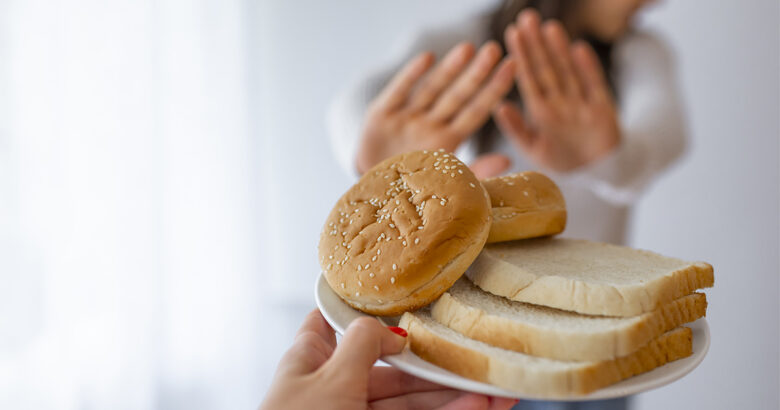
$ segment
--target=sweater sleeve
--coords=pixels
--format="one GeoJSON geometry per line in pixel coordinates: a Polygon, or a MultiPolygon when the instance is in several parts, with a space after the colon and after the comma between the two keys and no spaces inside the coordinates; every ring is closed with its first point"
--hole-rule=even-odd
{"type": "Polygon", "coordinates": [[[621,141],[618,147],[604,158],[567,176],[587,186],[597,195],[609,202],[619,205],[629,205],[636,201],[646,186],[659,174],[680,158],[686,148],[686,133],[683,108],[677,83],[672,53],[660,39],[647,33],[633,33],[615,49],[616,87],[619,91],[619,99],[621,130],[621,141]]]}
{"type": "Polygon", "coordinates": [[[405,63],[418,54],[425,51],[433,52],[437,59],[441,57],[457,44],[464,41],[471,41],[477,46],[486,39],[487,16],[473,18],[465,21],[411,34],[400,40],[387,61],[357,77],[354,81],[339,92],[331,103],[327,115],[326,122],[333,154],[344,171],[354,178],[359,176],[356,167],[356,156],[364,119],[368,106],[392,77],[405,63]]]}

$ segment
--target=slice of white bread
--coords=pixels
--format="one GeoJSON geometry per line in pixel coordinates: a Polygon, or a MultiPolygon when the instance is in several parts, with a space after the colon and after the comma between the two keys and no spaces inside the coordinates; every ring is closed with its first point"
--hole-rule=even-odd
{"type": "Polygon", "coordinates": [[[700,288],[713,286],[714,279],[712,266],[704,262],[689,262],[627,247],[581,240],[558,238],[544,238],[493,244],[486,246],[468,270],[467,275],[480,289],[514,300],[587,314],[629,317],[652,311],[664,304],[688,294],[700,288]]]}
{"type": "Polygon", "coordinates": [[[660,336],[630,355],[613,360],[586,362],[569,362],[537,357],[495,347],[469,338],[435,321],[428,309],[412,313],[404,313],[398,325],[408,331],[408,345],[413,352],[425,360],[462,376],[540,398],[561,398],[585,394],[692,354],[692,332],[688,327],[677,328],[660,336]]]}
{"type": "Polygon", "coordinates": [[[583,315],[562,310],[513,301],[482,291],[465,278],[461,278],[457,283],[439,298],[431,307],[431,314],[435,320],[468,337],[494,346],[527,354],[561,360],[580,361],[606,360],[627,355],[636,351],[658,336],[685,323],[691,322],[705,315],[707,303],[705,294],[695,293],[681,297],[663,305],[655,310],[638,316],[626,318],[583,315]]]}

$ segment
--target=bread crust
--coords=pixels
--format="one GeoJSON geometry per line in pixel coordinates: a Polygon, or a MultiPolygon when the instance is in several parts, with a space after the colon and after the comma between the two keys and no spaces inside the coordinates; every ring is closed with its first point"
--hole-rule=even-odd
{"type": "MultiPolygon", "coordinates": [[[[658,309],[635,317],[611,321],[615,325],[605,329],[593,330],[603,318],[582,315],[583,325],[590,321],[595,324],[587,330],[578,330],[520,321],[492,312],[488,312],[449,292],[445,292],[431,307],[431,314],[438,322],[464,335],[497,347],[532,355],[560,360],[577,361],[609,360],[635,352],[651,340],[672,329],[705,316],[707,303],[705,294],[701,293],[687,295],[665,304],[658,309]]],[[[530,308],[546,310],[552,314],[571,315],[575,314],[542,307],[531,307],[519,302],[510,302],[519,309],[530,308]]],[[[496,297],[488,294],[484,297],[496,297]]]]}
{"type": "Polygon", "coordinates": [[[500,177],[489,178],[482,181],[491,198],[493,221],[487,243],[500,242],[552,235],[562,232],[565,228],[567,219],[566,207],[564,197],[555,183],[543,174],[532,171],[527,171],[500,177]]]}
{"type": "Polygon", "coordinates": [[[692,355],[692,332],[689,328],[681,327],[665,333],[633,353],[616,359],[590,362],[556,362],[552,365],[527,366],[518,361],[506,360],[505,355],[492,355],[451,340],[431,330],[426,323],[418,318],[419,313],[405,313],[398,324],[408,331],[408,346],[413,352],[425,360],[467,378],[496,385],[503,388],[539,398],[563,398],[584,395],[622,380],[651,370],[672,361],[692,355]]]}
{"type": "MultiPolygon", "coordinates": [[[[487,246],[470,267],[466,274],[471,281],[485,291],[517,301],[535,304],[584,314],[625,317],[635,316],[652,311],[664,304],[705,287],[712,287],[714,283],[713,267],[705,262],[687,262],[665,257],[648,251],[638,250],[629,250],[639,255],[679,262],[680,267],[662,276],[650,280],[627,284],[612,284],[578,280],[554,275],[540,276],[522,269],[502,259],[501,250],[516,246],[520,247],[535,246],[551,249],[554,243],[565,245],[590,242],[581,240],[556,238],[558,239],[537,239],[501,244],[497,244],[498,248],[487,246]]],[[[629,249],[615,245],[599,243],[590,243],[596,246],[629,249]]],[[[560,252],[561,259],[571,257],[565,249],[560,252]]],[[[585,265],[589,261],[581,261],[585,265]]]]}
{"type": "Polygon", "coordinates": [[[483,248],[489,232],[491,219],[489,198],[486,191],[468,167],[452,155],[441,150],[409,152],[387,159],[370,170],[338,200],[326,221],[319,242],[319,261],[328,284],[344,301],[354,308],[375,315],[395,315],[427,305],[438,297],[461,276],[483,248]]]}

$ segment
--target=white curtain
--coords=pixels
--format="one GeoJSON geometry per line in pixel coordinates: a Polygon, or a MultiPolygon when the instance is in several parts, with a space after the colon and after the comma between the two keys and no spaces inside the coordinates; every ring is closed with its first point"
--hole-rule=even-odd
{"type": "Polygon", "coordinates": [[[271,155],[257,139],[258,127],[251,110],[259,97],[249,95],[251,56],[248,4],[238,0],[185,0],[61,1],[20,0],[0,3],[0,408],[70,409],[103,408],[253,408],[259,403],[279,355],[309,303],[300,299],[283,306],[263,278],[276,245],[264,227],[269,226],[268,192],[276,189],[263,165],[271,155]]]}

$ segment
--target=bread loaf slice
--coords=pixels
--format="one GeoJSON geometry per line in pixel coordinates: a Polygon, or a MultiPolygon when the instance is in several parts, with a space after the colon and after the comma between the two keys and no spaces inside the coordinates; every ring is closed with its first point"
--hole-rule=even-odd
{"type": "Polygon", "coordinates": [[[407,329],[409,347],[416,354],[425,360],[462,376],[539,398],[561,398],[586,394],[624,379],[653,369],[666,363],[692,355],[692,332],[688,327],[677,328],[662,335],[632,354],[614,360],[585,362],[568,362],[536,357],[492,346],[469,338],[435,321],[427,309],[412,313],[404,313],[398,326],[407,329]]]}
{"type": "Polygon", "coordinates": [[[475,284],[485,291],[514,300],[592,315],[619,316],[625,317],[634,316],[657,309],[662,305],[704,287],[711,287],[714,282],[712,266],[704,262],[689,262],[627,247],[581,240],[558,238],[544,238],[493,244],[486,246],[468,270],[467,275],[475,284]]]}
{"type": "Polygon", "coordinates": [[[628,355],[662,334],[685,323],[691,322],[705,315],[707,303],[703,293],[693,293],[667,303],[655,310],[638,316],[626,318],[583,315],[562,310],[513,301],[482,291],[465,278],[461,279],[432,305],[431,314],[435,320],[468,337],[494,346],[527,354],[561,360],[580,361],[606,360],[628,355]]]}

